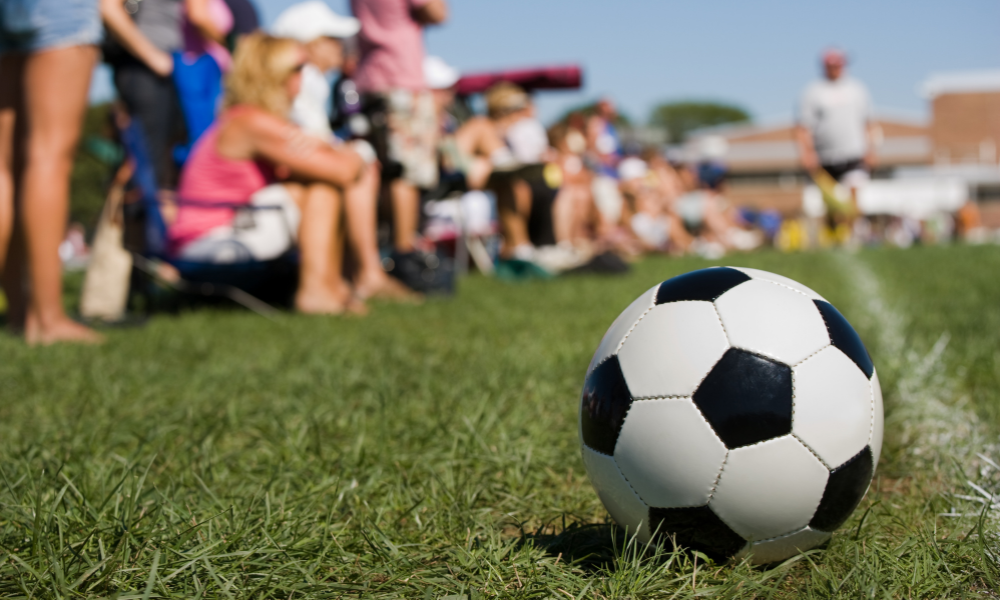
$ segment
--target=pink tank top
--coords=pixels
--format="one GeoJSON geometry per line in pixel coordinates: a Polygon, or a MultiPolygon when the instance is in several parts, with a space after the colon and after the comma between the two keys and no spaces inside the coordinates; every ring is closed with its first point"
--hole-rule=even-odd
{"type": "MultiPolygon", "coordinates": [[[[248,204],[253,194],[275,181],[272,168],[267,164],[260,161],[248,159],[231,159],[220,155],[217,149],[219,126],[218,122],[208,129],[196,143],[181,173],[177,194],[179,205],[175,221],[169,228],[168,235],[170,252],[175,253],[186,244],[200,237],[216,227],[228,225],[232,222],[235,212],[233,205],[248,204]],[[212,204],[222,205],[215,208],[212,204]]],[[[223,120],[242,107],[236,107],[221,116],[223,120]]]]}

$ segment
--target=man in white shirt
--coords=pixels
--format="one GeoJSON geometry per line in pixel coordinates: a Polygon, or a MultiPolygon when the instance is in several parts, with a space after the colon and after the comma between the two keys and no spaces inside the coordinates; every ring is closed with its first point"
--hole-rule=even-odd
{"type": "Polygon", "coordinates": [[[337,15],[321,0],[311,0],[291,6],[280,14],[273,27],[273,35],[295,39],[304,45],[308,60],[302,71],[301,91],[294,101],[290,118],[304,130],[312,134],[332,141],[334,135],[329,123],[328,108],[330,97],[330,84],[327,79],[327,73],[340,69],[343,61],[342,40],[357,34],[360,29],[360,23],[356,18],[337,15]]]}
{"type": "MultiPolygon", "coordinates": [[[[306,132],[334,144],[343,143],[335,137],[330,125],[328,110],[331,87],[326,74],[341,68],[343,61],[342,40],[357,34],[361,26],[357,19],[338,15],[320,0],[309,0],[290,7],[280,14],[271,31],[275,36],[291,38],[303,43],[308,63],[303,67],[301,89],[292,106],[290,118],[306,132]]],[[[394,279],[388,276],[382,268],[377,239],[377,202],[379,186],[379,169],[375,162],[375,153],[370,144],[362,140],[348,142],[370,166],[358,182],[344,189],[344,202],[348,241],[359,264],[354,280],[355,294],[363,300],[374,297],[391,299],[412,300],[417,296],[394,279]]]]}
{"type": "Polygon", "coordinates": [[[856,188],[867,180],[869,171],[874,165],[873,123],[871,98],[862,82],[845,75],[846,57],[841,50],[831,49],[823,53],[822,60],[825,78],[814,82],[807,87],[802,96],[798,112],[797,138],[802,165],[809,174],[815,174],[821,168],[836,180],[851,188],[856,188]]]}

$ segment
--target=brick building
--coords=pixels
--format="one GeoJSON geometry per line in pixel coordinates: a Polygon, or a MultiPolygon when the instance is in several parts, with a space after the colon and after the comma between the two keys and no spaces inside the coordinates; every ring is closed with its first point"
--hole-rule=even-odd
{"type": "Polygon", "coordinates": [[[923,86],[924,95],[930,101],[932,118],[930,126],[930,132],[933,145],[933,162],[938,165],[997,165],[1000,142],[1000,71],[987,71],[936,75],[928,79],[923,86]]]}
{"type": "MultiPolygon", "coordinates": [[[[1000,153],[1000,71],[971,73],[957,73],[933,76],[923,85],[923,93],[930,103],[930,123],[887,117],[877,117],[877,164],[873,178],[885,178],[923,176],[938,174],[962,178],[970,185],[970,197],[979,200],[988,215],[996,214],[990,225],[1000,227],[1000,169],[997,164],[1000,153]]],[[[787,122],[770,126],[746,125],[717,127],[695,133],[685,147],[692,156],[705,136],[721,136],[729,143],[724,159],[730,169],[729,198],[739,205],[775,209],[786,215],[799,214],[803,189],[810,180],[800,165],[794,135],[794,124],[787,122]]]]}

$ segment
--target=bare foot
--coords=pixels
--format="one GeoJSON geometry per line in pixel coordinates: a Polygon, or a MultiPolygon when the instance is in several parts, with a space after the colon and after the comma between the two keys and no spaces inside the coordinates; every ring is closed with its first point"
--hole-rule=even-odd
{"type": "Polygon", "coordinates": [[[380,272],[380,276],[361,278],[355,288],[355,295],[363,300],[374,299],[382,299],[417,304],[421,303],[424,298],[422,294],[411,289],[393,277],[380,272]]]}
{"type": "Polygon", "coordinates": [[[64,316],[47,326],[43,328],[37,318],[30,311],[25,323],[24,332],[25,339],[28,344],[33,346],[40,345],[45,346],[63,342],[87,344],[99,344],[104,342],[104,336],[87,327],[64,316]]]}
{"type": "Polygon", "coordinates": [[[297,311],[306,314],[318,314],[335,315],[342,314],[346,309],[346,304],[343,299],[325,289],[313,291],[300,290],[296,293],[295,300],[295,307],[297,311]]]}
{"type": "Polygon", "coordinates": [[[347,313],[362,315],[367,314],[367,308],[364,303],[352,296],[350,288],[344,286],[335,290],[324,287],[313,290],[300,290],[296,293],[295,306],[297,311],[306,314],[314,314],[337,315],[347,313]]]}

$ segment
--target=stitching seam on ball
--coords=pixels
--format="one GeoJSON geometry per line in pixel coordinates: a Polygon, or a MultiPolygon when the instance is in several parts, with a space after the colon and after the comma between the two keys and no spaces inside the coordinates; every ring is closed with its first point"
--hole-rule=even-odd
{"type": "Polygon", "coordinates": [[[717,474],[716,475],[710,490],[706,504],[710,502],[713,499],[723,472],[728,460],[730,452],[727,448],[724,458],[717,474]]]}
{"type": "Polygon", "coordinates": [[[790,365],[793,369],[801,365],[808,360],[823,351],[832,346],[833,346],[832,342],[825,345],[818,350],[807,356],[800,361],[794,364],[790,365]]]}
{"type": "Polygon", "coordinates": [[[791,436],[803,445],[827,470],[832,472],[833,468],[828,465],[810,446],[793,431],[791,434],[791,436]]]}
{"type": "Polygon", "coordinates": [[[733,347],[732,343],[727,330],[716,305],[714,301],[711,303],[713,311],[719,323],[722,328],[723,332],[726,342],[729,347],[733,347]]]}
{"type": "Polygon", "coordinates": [[[791,537],[807,530],[828,535],[832,535],[830,533],[812,529],[808,525],[791,532],[779,535],[774,537],[750,542],[753,544],[771,542],[791,537]]]}
{"type": "Polygon", "coordinates": [[[643,401],[666,400],[693,400],[691,395],[656,395],[652,396],[637,396],[633,397],[633,402],[643,401]]]}
{"type": "Polygon", "coordinates": [[[634,488],[628,478],[617,463],[612,456],[612,460],[616,469],[628,486],[630,490],[633,494],[640,502],[640,503],[648,509],[649,506],[642,498],[634,488]]]}
{"type": "Polygon", "coordinates": [[[808,295],[809,294],[785,284],[765,279],[761,279],[753,278],[755,280],[760,281],[764,281],[782,287],[786,288],[792,291],[800,294],[810,299],[811,301],[815,299],[808,295]]]}
{"type": "MultiPolygon", "coordinates": [[[[877,378],[877,374],[873,366],[873,372],[872,376],[869,380],[870,404],[871,409],[870,414],[870,420],[868,442],[869,448],[873,440],[875,412],[876,410],[875,395],[875,382],[877,378]]],[[[873,465],[873,471],[875,466],[873,465]]]]}
{"type": "MultiPolygon", "coordinates": [[[[613,354],[618,354],[625,342],[637,326],[646,315],[654,308],[655,308],[656,304],[654,304],[645,310],[634,323],[623,337],[617,346],[613,354]]],[[[655,303],[655,296],[654,301],[655,303]]]]}

